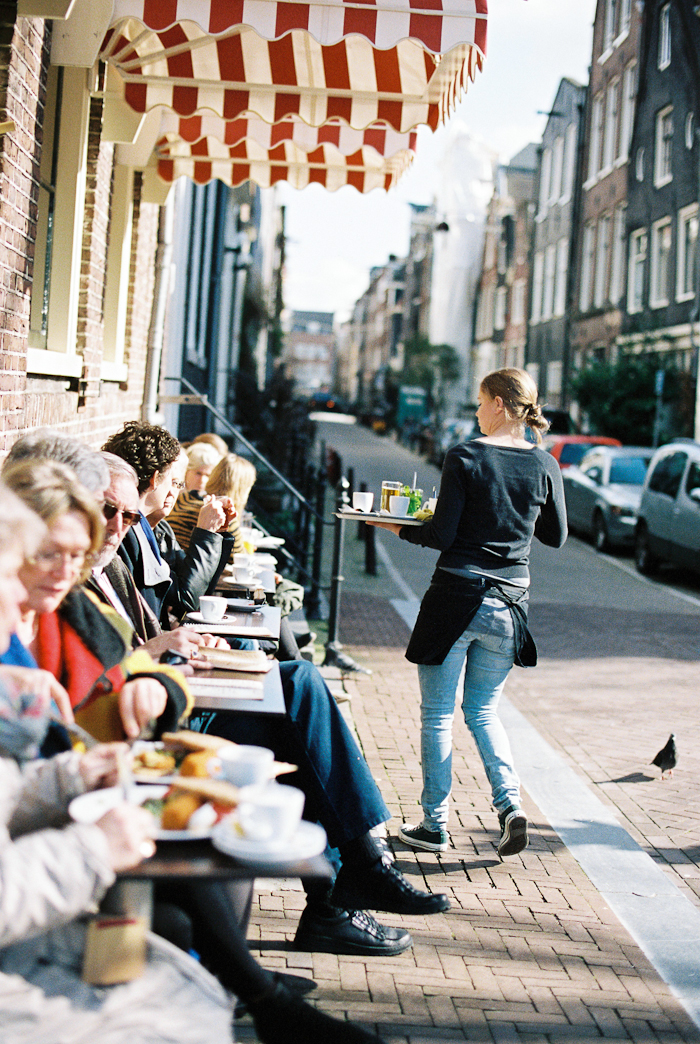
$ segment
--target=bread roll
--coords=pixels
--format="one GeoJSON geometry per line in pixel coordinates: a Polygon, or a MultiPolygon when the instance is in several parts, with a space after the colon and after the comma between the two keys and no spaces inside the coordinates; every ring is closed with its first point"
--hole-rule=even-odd
{"type": "Polygon", "coordinates": [[[186,830],[191,816],[205,801],[195,794],[179,791],[166,801],[161,818],[161,827],[165,830],[186,830]]]}

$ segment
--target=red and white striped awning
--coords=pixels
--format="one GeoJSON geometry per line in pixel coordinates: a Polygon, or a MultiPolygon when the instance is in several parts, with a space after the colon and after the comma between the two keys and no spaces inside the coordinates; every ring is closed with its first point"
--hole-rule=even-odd
{"type": "Polygon", "coordinates": [[[179,116],[188,117],[210,111],[227,121],[252,113],[270,124],[295,115],[316,128],[334,118],[360,130],[380,121],[402,133],[423,123],[435,128],[449,112],[479,65],[481,53],[468,44],[457,47],[440,59],[408,39],[389,50],[377,50],[362,36],[352,36],[332,46],[322,46],[306,32],[294,30],[279,40],[265,41],[254,31],[246,28],[215,39],[190,22],[156,34],[132,18],[107,32],[100,57],[114,66],[124,82],[124,98],[135,112],[146,112],[159,106],[174,110],[179,116]]]}
{"type": "Polygon", "coordinates": [[[172,0],[114,0],[112,26],[127,18],[137,19],[147,28],[162,35],[175,31],[185,22],[190,22],[209,37],[219,37],[241,26],[250,27],[267,40],[279,39],[293,30],[304,30],[323,45],[332,45],[349,36],[359,35],[381,50],[393,48],[400,40],[411,39],[433,54],[444,53],[459,45],[470,44],[483,56],[486,48],[487,0],[173,0],[172,0]]]}
{"type": "Polygon", "coordinates": [[[285,181],[295,188],[301,189],[312,183],[322,184],[331,192],[349,184],[361,192],[368,192],[375,188],[390,189],[411,161],[412,152],[405,150],[389,158],[382,157],[373,148],[365,147],[350,155],[344,155],[332,145],[324,144],[311,151],[303,150],[290,141],[283,142],[269,150],[248,139],[226,150],[227,156],[218,158],[211,156],[207,158],[161,155],[157,163],[158,174],[165,182],[171,182],[184,175],[201,184],[217,179],[234,186],[250,179],[262,187],[268,187],[280,181],[285,181]]]}
{"type": "Polygon", "coordinates": [[[157,154],[162,157],[206,157],[212,155],[212,148],[217,159],[222,157],[221,148],[234,146],[245,140],[251,140],[267,150],[285,141],[290,141],[304,151],[311,151],[324,144],[332,144],[342,155],[349,155],[365,147],[372,148],[380,155],[389,157],[403,150],[414,150],[417,136],[415,130],[402,134],[384,125],[375,125],[362,130],[356,130],[340,122],[324,124],[320,127],[311,127],[298,118],[290,118],[271,125],[255,117],[226,121],[210,114],[180,119],[174,112],[165,112],[161,121],[161,135],[157,147],[157,154]]]}

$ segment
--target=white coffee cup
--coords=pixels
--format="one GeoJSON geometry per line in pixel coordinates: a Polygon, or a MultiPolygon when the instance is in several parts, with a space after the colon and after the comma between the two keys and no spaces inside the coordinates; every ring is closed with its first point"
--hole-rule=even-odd
{"type": "Polygon", "coordinates": [[[200,609],[203,620],[207,622],[215,622],[220,621],[224,618],[228,606],[225,598],[217,596],[205,595],[200,597],[200,609]]]}
{"type": "Polygon", "coordinates": [[[297,788],[272,782],[260,786],[247,788],[236,811],[236,820],[244,836],[250,841],[271,842],[282,845],[294,834],[298,827],[303,813],[305,794],[297,788]]]}
{"type": "Polygon", "coordinates": [[[234,748],[222,748],[208,763],[209,770],[215,777],[224,779],[238,787],[247,787],[266,783],[270,778],[274,756],[273,751],[264,747],[249,745],[240,745],[234,748]]]}
{"type": "Polygon", "coordinates": [[[363,512],[368,513],[372,511],[374,493],[369,492],[360,491],[352,493],[352,507],[358,509],[363,512]]]}
{"type": "Polygon", "coordinates": [[[405,496],[391,496],[389,499],[389,510],[392,515],[402,516],[406,516],[410,502],[410,498],[405,496]]]}

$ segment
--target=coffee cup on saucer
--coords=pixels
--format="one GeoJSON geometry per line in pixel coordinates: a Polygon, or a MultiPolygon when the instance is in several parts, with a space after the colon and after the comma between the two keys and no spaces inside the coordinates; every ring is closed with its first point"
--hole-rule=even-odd
{"type": "Polygon", "coordinates": [[[298,829],[304,806],[305,794],[297,788],[272,782],[260,786],[246,788],[236,811],[236,819],[241,832],[247,840],[271,843],[282,846],[298,829]]]}
{"type": "Polygon", "coordinates": [[[352,507],[364,513],[368,513],[372,510],[374,494],[371,492],[360,491],[352,493],[352,507]]]}
{"type": "Polygon", "coordinates": [[[202,617],[205,622],[217,622],[222,620],[225,616],[228,605],[227,600],[223,597],[208,595],[204,595],[200,597],[200,610],[202,617]]]}
{"type": "Polygon", "coordinates": [[[222,778],[238,787],[247,787],[266,783],[270,778],[274,757],[273,751],[267,748],[251,745],[239,745],[234,748],[226,748],[220,749],[216,757],[209,762],[209,768],[217,778],[222,778]]]}
{"type": "Polygon", "coordinates": [[[392,515],[401,516],[405,516],[407,515],[410,502],[410,498],[405,496],[391,496],[389,499],[389,510],[392,515]]]}

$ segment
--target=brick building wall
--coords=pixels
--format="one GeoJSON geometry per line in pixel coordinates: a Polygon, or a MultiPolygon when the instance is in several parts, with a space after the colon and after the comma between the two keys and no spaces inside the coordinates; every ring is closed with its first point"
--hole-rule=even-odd
{"type": "MultiPolygon", "coordinates": [[[[153,291],[159,207],[141,202],[141,177],[135,175],[132,249],[124,360],[129,366],[125,383],[100,380],[103,344],[105,272],[110,228],[110,208],[114,163],[114,145],[101,140],[102,99],[91,98],[77,334],[77,351],[83,362],[80,378],[28,376],[26,359],[29,324],[45,82],[50,49],[50,24],[37,19],[17,19],[9,47],[0,45],[0,91],[2,87],[3,54],[7,68],[7,117],[15,122],[15,131],[0,138],[0,455],[4,455],[16,438],[37,426],[48,425],[83,438],[95,447],[127,420],[140,417],[153,291]]],[[[0,23],[4,8],[0,3],[0,23]]]]}

